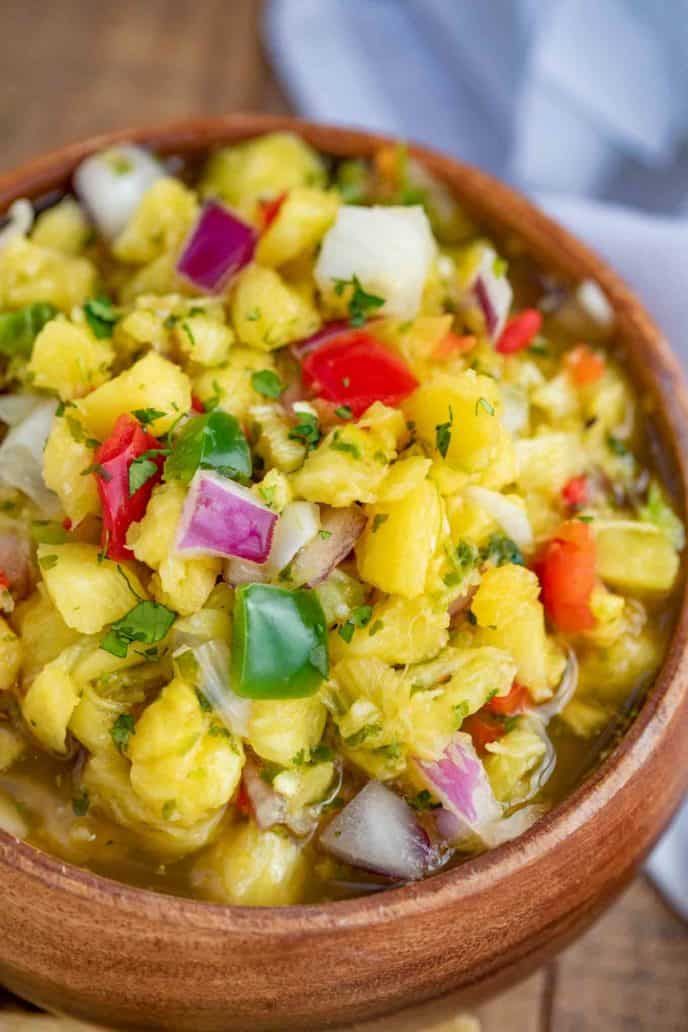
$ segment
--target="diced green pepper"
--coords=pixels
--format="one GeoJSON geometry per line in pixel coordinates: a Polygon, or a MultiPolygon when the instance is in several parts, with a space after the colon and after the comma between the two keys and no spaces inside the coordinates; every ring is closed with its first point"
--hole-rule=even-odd
{"type": "Polygon", "coordinates": [[[328,672],[327,629],[324,613],[315,592],[304,589],[292,591],[281,587],[259,584],[250,584],[237,589],[235,599],[232,657],[232,687],[241,697],[257,699],[280,699],[306,697],[315,693],[328,672]]]}
{"type": "Polygon", "coordinates": [[[250,478],[252,471],[251,455],[246,439],[237,420],[231,415],[218,409],[209,413],[192,417],[185,425],[174,442],[171,453],[165,464],[165,478],[179,480],[185,484],[189,483],[198,469],[208,469],[235,480],[245,482],[250,478]]]}
{"type": "Polygon", "coordinates": [[[0,354],[10,357],[20,356],[30,358],[34,342],[44,325],[58,314],[58,310],[50,303],[36,302],[14,311],[0,314],[0,354]]]}

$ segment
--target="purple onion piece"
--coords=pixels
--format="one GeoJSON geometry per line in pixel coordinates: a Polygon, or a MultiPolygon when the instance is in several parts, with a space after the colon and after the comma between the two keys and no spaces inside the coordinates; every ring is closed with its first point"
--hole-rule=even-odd
{"type": "Polygon", "coordinates": [[[220,292],[237,272],[251,261],[256,245],[256,231],[216,201],[209,201],[203,208],[196,224],[187,239],[177,265],[177,272],[197,287],[205,291],[220,292]]]}
{"type": "Polygon", "coordinates": [[[192,480],[183,510],[177,541],[177,550],[188,555],[209,555],[227,558],[235,557],[259,563],[265,562],[269,554],[277,515],[271,510],[257,501],[249,490],[228,479],[208,471],[198,471],[192,480]]]}
{"type": "Polygon", "coordinates": [[[351,324],[346,320],[335,320],[325,324],[318,330],[307,338],[295,342],[290,345],[290,349],[295,358],[300,361],[306,355],[324,344],[331,339],[336,337],[345,332],[352,332],[351,324]]]}
{"type": "Polygon", "coordinates": [[[313,587],[321,583],[338,564],[349,554],[365,527],[366,518],[362,510],[355,506],[341,509],[328,508],[324,506],[321,509],[321,532],[325,532],[326,537],[321,533],[311,540],[297,555],[291,566],[291,579],[294,584],[313,587]]]}
{"type": "Polygon", "coordinates": [[[494,264],[497,257],[496,252],[491,247],[485,246],[479,263],[466,289],[466,299],[469,304],[477,305],[483,316],[487,332],[493,343],[497,342],[506,324],[513,297],[513,292],[507,277],[503,275],[495,275],[494,264]]]}
{"type": "Polygon", "coordinates": [[[473,834],[481,836],[482,832],[501,816],[502,810],[492,791],[485,769],[468,734],[457,732],[440,759],[434,762],[416,761],[417,770],[434,797],[442,804],[443,810],[448,812],[454,819],[438,817],[438,829],[444,822],[446,831],[451,830],[451,841],[473,834]]]}

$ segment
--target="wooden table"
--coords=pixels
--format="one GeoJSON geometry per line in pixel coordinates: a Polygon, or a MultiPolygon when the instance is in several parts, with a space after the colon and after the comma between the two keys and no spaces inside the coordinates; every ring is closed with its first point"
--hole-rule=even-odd
{"type": "MultiPolygon", "coordinates": [[[[7,168],[40,151],[98,131],[186,115],[240,110],[289,111],[261,53],[259,39],[260,3],[249,0],[121,0],[113,5],[87,0],[1,0],[0,43],[0,167],[7,168]]],[[[525,983],[475,1010],[484,1032],[682,1032],[688,1029],[688,935],[684,926],[669,913],[647,883],[639,878],[621,900],[581,941],[525,983]]],[[[403,1020],[383,1024],[386,1031],[418,1032],[435,1026],[441,1012],[426,1009],[403,1020]]],[[[10,1029],[10,1019],[0,1011],[0,1030],[10,1029]]]]}

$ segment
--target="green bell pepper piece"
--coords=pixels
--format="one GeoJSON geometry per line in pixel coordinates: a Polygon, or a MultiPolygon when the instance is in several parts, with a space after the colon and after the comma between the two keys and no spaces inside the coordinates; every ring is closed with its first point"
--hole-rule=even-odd
{"type": "Polygon", "coordinates": [[[189,484],[198,468],[212,470],[229,478],[243,482],[249,481],[252,471],[252,464],[249,446],[238,422],[232,415],[219,410],[215,410],[209,413],[195,416],[188,420],[174,442],[171,453],[165,464],[165,478],[178,480],[185,484],[189,484]]]}
{"type": "Polygon", "coordinates": [[[272,585],[250,584],[238,588],[235,594],[232,655],[232,688],[241,697],[256,699],[281,699],[305,697],[314,694],[322,681],[328,674],[327,625],[321,605],[314,592],[306,589],[290,590],[272,585]]]}
{"type": "Polygon", "coordinates": [[[15,311],[0,313],[0,354],[9,357],[21,356],[30,359],[34,342],[44,325],[57,315],[58,311],[51,303],[36,302],[28,305],[15,311]]]}

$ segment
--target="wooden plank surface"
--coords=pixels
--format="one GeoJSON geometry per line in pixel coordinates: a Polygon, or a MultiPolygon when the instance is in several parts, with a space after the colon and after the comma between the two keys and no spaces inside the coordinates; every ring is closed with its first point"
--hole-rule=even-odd
{"type": "MultiPolygon", "coordinates": [[[[289,109],[262,55],[259,40],[260,3],[253,0],[122,0],[114,5],[87,0],[2,0],[0,7],[0,168],[6,169],[35,154],[94,132],[193,114],[248,110],[284,111],[289,109]]],[[[471,1032],[479,1026],[483,1032],[684,1032],[688,1029],[688,933],[644,881],[639,879],[592,931],[548,967],[519,986],[475,1009],[472,1021],[459,1018],[459,1009],[451,1001],[417,1010],[402,1018],[360,1027],[361,1032],[471,1032]]],[[[49,1032],[58,1025],[23,1008],[10,1018],[10,1009],[21,1005],[0,993],[0,1031],[7,1032],[34,1027],[49,1032]]]]}

